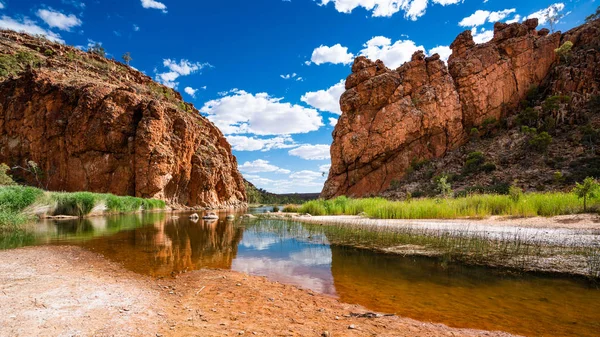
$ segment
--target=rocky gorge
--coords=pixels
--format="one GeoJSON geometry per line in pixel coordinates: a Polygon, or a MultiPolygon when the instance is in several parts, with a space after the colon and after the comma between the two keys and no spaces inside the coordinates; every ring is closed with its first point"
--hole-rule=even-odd
{"type": "Polygon", "coordinates": [[[179,93],[155,82],[149,77],[130,67],[100,55],[52,42],[46,39],[3,30],[0,34],[0,162],[23,169],[13,169],[11,174],[21,182],[54,191],[85,191],[161,199],[176,207],[182,206],[213,208],[243,205],[247,201],[244,183],[229,144],[219,129],[201,115],[191,104],[185,103],[179,93]],[[35,163],[35,167],[31,167],[28,162],[35,163]]]}
{"type": "MultiPolygon", "coordinates": [[[[493,40],[482,44],[476,44],[470,31],[462,32],[451,45],[452,53],[446,65],[437,54],[428,57],[422,52],[416,52],[410,61],[394,70],[388,69],[381,60],[372,61],[362,57],[356,58],[345,84],[346,90],[340,100],[342,114],[333,133],[333,143],[331,147],[332,166],[321,197],[328,198],[343,195],[358,197],[381,194],[414,170],[416,163],[444,157],[471,141],[471,134],[491,124],[504,125],[505,129],[517,126],[514,120],[533,90],[540,96],[532,108],[535,114],[534,127],[540,121],[549,120],[555,125],[576,125],[582,121],[595,123],[596,110],[590,104],[599,93],[600,81],[600,20],[592,21],[563,34],[545,29],[537,30],[538,19],[530,19],[520,23],[495,23],[493,40]],[[562,57],[559,51],[560,46],[567,46],[568,51],[562,57]],[[553,96],[555,108],[544,109],[553,96]],[[569,101],[555,100],[567,96],[569,101]]],[[[483,151],[493,152],[508,144],[489,143],[483,151]]],[[[442,163],[440,167],[448,167],[451,163],[442,163]]],[[[464,163],[462,157],[456,160],[464,163]]]]}

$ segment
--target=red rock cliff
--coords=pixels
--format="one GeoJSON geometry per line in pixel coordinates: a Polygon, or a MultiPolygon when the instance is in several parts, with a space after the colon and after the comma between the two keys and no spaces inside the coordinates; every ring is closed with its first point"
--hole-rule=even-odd
{"type": "MultiPolygon", "coordinates": [[[[235,206],[245,202],[246,196],[242,177],[237,168],[236,158],[232,155],[230,146],[220,131],[189,104],[185,104],[178,93],[154,82],[148,77],[122,64],[69,47],[26,35],[3,31],[0,35],[0,161],[13,166],[24,166],[27,160],[34,160],[44,172],[42,184],[51,190],[107,192],[114,194],[163,199],[174,205],[209,207],[235,206]]],[[[14,169],[13,174],[35,186],[32,175],[14,169]]]]}
{"type": "MultiPolygon", "coordinates": [[[[487,43],[476,45],[470,31],[462,32],[451,45],[453,52],[446,67],[437,54],[426,58],[422,51],[415,53],[411,61],[391,71],[380,61],[373,62],[358,56],[346,81],[346,91],[340,98],[342,114],[334,131],[331,149],[332,166],[321,197],[329,198],[341,195],[361,197],[381,193],[389,187],[392,181],[403,177],[412,161],[441,156],[465,143],[468,130],[489,118],[500,119],[516,107],[532,86],[540,85],[553,69],[556,59],[555,49],[561,45],[561,33],[550,34],[547,29],[537,30],[537,18],[520,23],[507,24],[497,23],[494,28],[494,39],[487,43]]],[[[572,39],[584,41],[580,34],[567,33],[572,39]]],[[[592,68],[584,70],[589,77],[595,74],[592,68]]]]}

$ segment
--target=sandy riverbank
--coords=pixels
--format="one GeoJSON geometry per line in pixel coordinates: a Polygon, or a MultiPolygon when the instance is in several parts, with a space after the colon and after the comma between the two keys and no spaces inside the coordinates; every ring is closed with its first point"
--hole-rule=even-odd
{"type": "Polygon", "coordinates": [[[374,318],[354,317],[368,312],[365,308],[340,302],[335,299],[290,286],[272,282],[264,278],[223,270],[204,270],[181,274],[177,278],[155,279],[130,272],[98,255],[76,247],[35,247],[0,252],[0,336],[65,336],[69,335],[96,336],[194,336],[238,335],[279,336],[322,336],[325,331],[334,336],[511,336],[507,333],[456,329],[439,324],[425,323],[395,316],[385,316],[374,318]]]}

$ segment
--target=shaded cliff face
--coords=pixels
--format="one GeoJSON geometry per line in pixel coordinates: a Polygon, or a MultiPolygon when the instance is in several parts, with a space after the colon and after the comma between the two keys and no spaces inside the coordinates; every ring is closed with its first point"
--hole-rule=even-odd
{"type": "MultiPolygon", "coordinates": [[[[50,190],[105,192],[116,194],[162,199],[174,205],[201,207],[215,207],[232,206],[244,203],[246,199],[242,177],[237,168],[236,158],[232,155],[230,146],[220,131],[189,104],[185,104],[178,93],[154,82],[148,77],[122,64],[72,48],[22,34],[4,31],[0,33],[0,161],[13,166],[25,166],[27,160],[34,160],[44,173],[42,184],[50,190]]],[[[31,184],[36,184],[33,176],[21,170],[13,170],[13,174],[31,184]]]]}
{"type": "MultiPolygon", "coordinates": [[[[514,111],[531,87],[546,83],[557,67],[555,51],[568,36],[576,44],[589,43],[600,36],[597,32],[598,22],[580,27],[562,36],[558,33],[550,34],[547,29],[537,30],[537,18],[520,23],[495,25],[493,41],[483,44],[475,45],[470,30],[460,34],[451,46],[453,52],[446,66],[437,55],[426,57],[421,51],[414,54],[411,61],[394,70],[387,69],[381,61],[373,62],[363,57],[357,58],[346,82],[346,91],[340,98],[342,114],[334,131],[331,149],[332,166],[321,197],[329,198],[344,195],[360,197],[379,194],[389,188],[392,181],[403,177],[413,162],[440,157],[466,143],[469,130],[491,119],[500,120],[514,111]],[[578,29],[594,30],[584,34],[576,33],[578,29]]],[[[572,81],[559,81],[555,90],[569,89],[578,90],[584,88],[586,83],[573,76],[582,76],[581,71],[588,78],[595,76],[597,62],[592,59],[570,72],[572,81]]]]}

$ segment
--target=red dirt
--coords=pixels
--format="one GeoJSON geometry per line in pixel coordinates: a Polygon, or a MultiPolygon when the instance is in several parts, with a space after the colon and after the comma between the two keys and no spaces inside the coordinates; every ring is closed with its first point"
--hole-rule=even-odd
{"type": "Polygon", "coordinates": [[[179,275],[175,278],[155,279],[130,272],[96,254],[77,247],[34,247],[0,252],[0,336],[54,336],[73,335],[96,336],[203,336],[230,335],[293,336],[511,336],[505,333],[450,328],[440,324],[425,323],[395,316],[385,316],[374,318],[356,317],[352,315],[367,313],[366,309],[359,306],[342,303],[335,299],[291,286],[269,281],[265,278],[225,270],[202,270],[179,275]]]}

